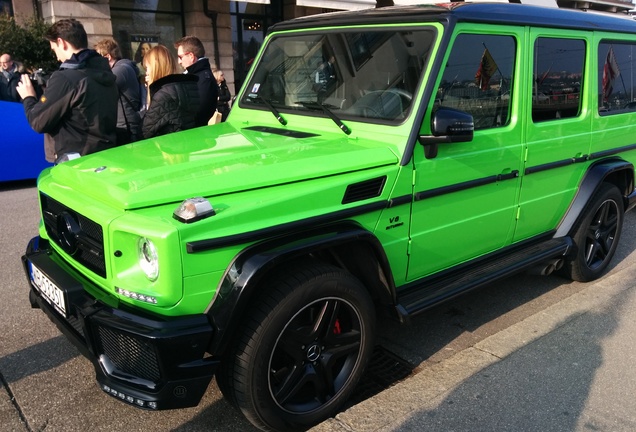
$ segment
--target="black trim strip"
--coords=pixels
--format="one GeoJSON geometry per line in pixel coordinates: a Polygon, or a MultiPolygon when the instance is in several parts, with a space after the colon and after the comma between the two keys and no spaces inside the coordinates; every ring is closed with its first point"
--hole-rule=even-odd
{"type": "MultiPolygon", "coordinates": [[[[185,245],[188,253],[195,253],[222,247],[251,242],[265,238],[289,233],[291,231],[299,230],[307,226],[315,226],[340,220],[395,206],[396,198],[388,201],[384,200],[363,205],[323,215],[308,218],[253,231],[232,235],[211,239],[207,239],[189,242],[185,245]]],[[[402,204],[411,203],[411,196],[406,196],[396,199],[402,204]]]]}
{"type": "Polygon", "coordinates": [[[590,154],[590,159],[596,159],[604,157],[609,156],[628,151],[635,150],[636,148],[636,144],[632,144],[630,145],[621,147],[613,149],[603,151],[595,153],[590,154]]]}
{"type": "Polygon", "coordinates": [[[513,179],[519,177],[519,171],[515,170],[507,174],[502,174],[490,176],[465,182],[459,183],[416,193],[415,198],[416,201],[435,197],[464,190],[482,186],[505,180],[513,179]]]}
{"type": "Polygon", "coordinates": [[[540,172],[558,168],[571,165],[577,163],[584,162],[590,159],[588,155],[585,155],[579,158],[573,158],[552,162],[549,163],[526,168],[525,171],[526,175],[540,172]]]}
{"type": "Polygon", "coordinates": [[[582,156],[549,163],[526,168],[525,173],[526,175],[554,169],[577,163],[585,162],[606,157],[633,150],[636,150],[636,144],[632,144],[630,145],[611,149],[582,156]]]}
{"type": "Polygon", "coordinates": [[[403,195],[405,196],[397,197],[393,198],[389,200],[387,208],[393,208],[402,205],[406,204],[410,204],[414,196],[410,195],[403,195]]]}

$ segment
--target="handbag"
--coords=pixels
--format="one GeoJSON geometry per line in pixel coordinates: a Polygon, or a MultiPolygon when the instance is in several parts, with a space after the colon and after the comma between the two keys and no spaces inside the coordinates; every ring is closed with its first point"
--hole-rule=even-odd
{"type": "Polygon", "coordinates": [[[208,121],[208,125],[213,125],[221,122],[222,120],[222,113],[221,113],[217,110],[208,121]]]}

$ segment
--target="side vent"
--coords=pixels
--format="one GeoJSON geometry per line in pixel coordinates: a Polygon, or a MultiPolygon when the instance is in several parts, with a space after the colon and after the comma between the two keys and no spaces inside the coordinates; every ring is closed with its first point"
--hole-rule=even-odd
{"type": "Polygon", "coordinates": [[[358,183],[349,185],[346,190],[341,204],[346,204],[373,198],[380,196],[386,181],[386,176],[368,180],[358,183]]]}

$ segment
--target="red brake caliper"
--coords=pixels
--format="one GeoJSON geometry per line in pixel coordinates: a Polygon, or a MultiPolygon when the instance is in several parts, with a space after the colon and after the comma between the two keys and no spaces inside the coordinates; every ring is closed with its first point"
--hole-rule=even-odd
{"type": "Polygon", "coordinates": [[[337,335],[341,334],[341,329],[339,319],[337,319],[334,324],[333,331],[333,333],[337,335]]]}

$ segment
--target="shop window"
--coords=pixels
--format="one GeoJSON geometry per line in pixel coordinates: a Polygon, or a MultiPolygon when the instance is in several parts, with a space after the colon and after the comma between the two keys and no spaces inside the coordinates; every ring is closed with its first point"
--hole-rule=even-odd
{"type": "Polygon", "coordinates": [[[120,0],[110,0],[113,36],[121,48],[123,57],[133,60],[141,64],[143,59],[143,55],[149,48],[158,44],[164,45],[176,54],[173,43],[184,35],[182,2],[178,0],[136,0],[132,1],[120,0]]]}
{"type": "Polygon", "coordinates": [[[241,1],[229,1],[229,8],[232,21],[232,40],[235,86],[234,94],[239,90],[253,63],[256,56],[260,49],[269,26],[282,20],[282,2],[274,1],[263,4],[241,1]]]}

